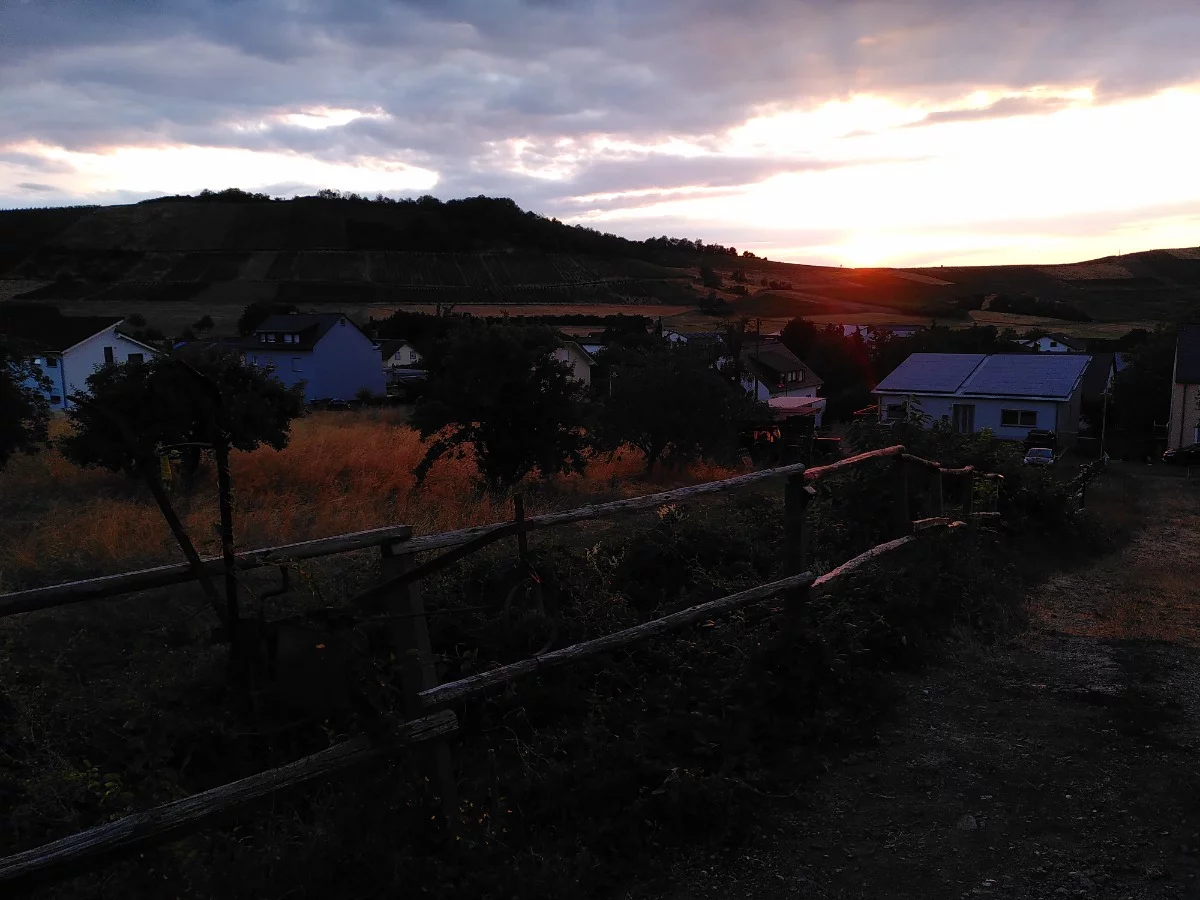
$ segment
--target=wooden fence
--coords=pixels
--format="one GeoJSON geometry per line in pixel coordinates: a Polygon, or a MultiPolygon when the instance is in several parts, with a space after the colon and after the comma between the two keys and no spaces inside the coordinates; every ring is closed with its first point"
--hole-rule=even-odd
{"type": "MultiPolygon", "coordinates": [[[[349,601],[361,610],[383,611],[394,624],[393,639],[398,658],[407,661],[401,673],[404,719],[387,733],[354,738],[296,762],[46,844],[0,860],[0,888],[24,888],[87,871],[110,860],[197,830],[223,815],[283,790],[383,759],[418,744],[426,754],[441,797],[443,820],[452,827],[457,814],[457,799],[448,741],[458,725],[454,713],[445,709],[523,677],[632,645],[768,598],[783,597],[786,622],[817,592],[825,591],[840,578],[933,531],[965,525],[946,516],[946,487],[957,487],[963,519],[998,514],[998,510],[974,510],[976,478],[1002,483],[1001,475],[951,468],[908,454],[903,446],[892,446],[815,468],[796,464],[674,490],[526,518],[518,500],[515,521],[417,537],[408,526],[390,527],[237,554],[237,568],[246,570],[374,547],[381,553],[381,582],[349,601]],[[548,652],[449,683],[438,685],[419,580],[499,540],[516,536],[520,555],[525,557],[527,533],[654,508],[785,477],[784,517],[786,577],[607,635],[548,652]],[[806,512],[815,495],[813,482],[882,460],[892,466],[891,519],[896,536],[817,578],[810,570],[810,526],[806,512]],[[447,551],[418,565],[415,555],[437,550],[447,551]],[[914,520],[911,499],[922,497],[922,515],[914,520]]],[[[0,595],[0,617],[190,582],[201,575],[184,563],[0,595]]],[[[207,571],[220,572],[220,558],[202,560],[207,571]]]]}

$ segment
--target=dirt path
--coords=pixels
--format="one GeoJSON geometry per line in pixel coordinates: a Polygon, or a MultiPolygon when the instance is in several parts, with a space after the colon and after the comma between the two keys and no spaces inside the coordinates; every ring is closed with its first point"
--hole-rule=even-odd
{"type": "MultiPolygon", "coordinates": [[[[1200,897],[1200,604],[1195,588],[1200,551],[1200,487],[1144,469],[1132,474],[1143,493],[1144,520],[1134,541],[1094,567],[1057,576],[1028,598],[1035,627],[1018,641],[995,650],[964,652],[957,661],[904,681],[902,702],[891,724],[881,729],[878,749],[832,768],[763,841],[730,860],[687,860],[675,866],[670,892],[641,894],[679,900],[696,897],[744,898],[1171,898],[1200,897]]],[[[1130,491],[1129,475],[1116,474],[1101,491],[1130,491]]],[[[1123,500],[1110,495],[1108,505],[1120,516],[1123,500]]]]}

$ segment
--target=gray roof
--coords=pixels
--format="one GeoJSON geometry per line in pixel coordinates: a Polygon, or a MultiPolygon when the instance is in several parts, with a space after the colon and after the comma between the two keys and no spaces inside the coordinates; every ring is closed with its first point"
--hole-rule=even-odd
{"type": "Polygon", "coordinates": [[[282,334],[289,333],[298,335],[298,342],[291,344],[268,343],[264,349],[312,350],[324,335],[341,320],[345,319],[349,325],[354,323],[342,313],[314,313],[310,314],[274,314],[269,316],[255,328],[254,334],[242,339],[243,348],[264,347],[257,335],[265,333],[282,334]]]}
{"type": "Polygon", "coordinates": [[[987,356],[982,354],[921,353],[913,353],[879,384],[875,390],[882,392],[954,394],[987,356]]]}
{"type": "Polygon", "coordinates": [[[953,354],[919,353],[912,355],[875,388],[878,393],[957,395],[967,397],[1033,397],[1067,400],[1079,383],[1092,357],[1080,354],[953,354]]]}
{"type": "Polygon", "coordinates": [[[1195,384],[1200,383],[1200,326],[1185,326],[1181,328],[1177,341],[1175,369],[1175,382],[1183,384],[1195,384]]]}
{"type": "Polygon", "coordinates": [[[1079,383],[1090,361],[1090,356],[1078,354],[997,354],[986,357],[961,387],[960,393],[973,396],[1038,397],[1068,399],[1079,383]]]}

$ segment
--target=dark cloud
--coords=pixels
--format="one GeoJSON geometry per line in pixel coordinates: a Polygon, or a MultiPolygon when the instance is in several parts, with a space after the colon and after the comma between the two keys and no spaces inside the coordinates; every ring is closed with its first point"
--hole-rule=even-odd
{"type": "MultiPolygon", "coordinates": [[[[829,161],[661,158],[652,154],[601,154],[567,166],[565,177],[549,180],[515,173],[505,141],[528,141],[520,162],[535,171],[570,155],[558,142],[604,136],[647,146],[676,137],[704,144],[757,111],[803,107],[866,90],[937,105],[980,87],[1016,91],[1038,86],[1095,86],[1100,102],[1197,79],[1194,48],[1200,45],[1200,11],[1193,0],[911,0],[385,0],[37,0],[0,2],[0,147],[32,139],[78,151],[136,144],[186,143],[293,151],[340,163],[372,158],[419,165],[439,172],[438,194],[505,192],[527,205],[546,204],[551,213],[572,208],[568,198],[582,194],[698,185],[725,187],[799,168],[829,166],[829,161]],[[281,112],[321,106],[385,111],[389,116],[320,131],[279,124],[271,118],[281,112]]],[[[1050,111],[1056,101],[1011,99],[980,111],[934,113],[924,124],[1050,111]]]]}
{"type": "Polygon", "coordinates": [[[20,190],[28,192],[41,193],[45,193],[54,192],[58,190],[54,185],[32,182],[20,182],[15,186],[20,190]]]}

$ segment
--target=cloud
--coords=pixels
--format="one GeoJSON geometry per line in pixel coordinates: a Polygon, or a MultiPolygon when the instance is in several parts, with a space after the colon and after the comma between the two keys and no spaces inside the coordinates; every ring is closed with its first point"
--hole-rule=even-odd
{"type": "MultiPolygon", "coordinates": [[[[436,173],[438,195],[499,194],[559,217],[641,209],[688,191],[718,199],[789,173],[819,175],[892,157],[896,146],[913,158],[930,152],[916,137],[944,126],[1066,113],[1076,104],[1103,106],[1198,80],[1194,50],[1200,43],[1200,11],[1193,0],[1097,0],[1051,3],[1026,0],[408,0],[105,0],[0,1],[0,194],[18,198],[17,184],[42,182],[37,173],[71,175],[69,158],[36,158],[29,145],[93,155],[156,148],[204,147],[268,158],[310,157],[335,188],[366,189],[371,173],[409,166],[436,173]],[[891,103],[898,115],[876,119],[872,109],[852,110],[841,132],[813,112],[860,96],[891,103]],[[753,120],[788,121],[752,146],[737,144],[738,129],[753,120]],[[1090,102],[1067,97],[1077,90],[1090,90],[1090,102]],[[965,102],[982,90],[986,102],[965,102]]],[[[290,170],[273,176],[262,166],[229,168],[228,183],[263,191],[263,179],[307,192],[313,174],[290,170]]],[[[141,195],[143,182],[92,184],[76,173],[58,187],[66,199],[141,195]]]]}
{"type": "Polygon", "coordinates": [[[47,193],[54,192],[58,190],[54,185],[32,182],[21,182],[16,185],[18,189],[29,192],[42,193],[47,193]]]}

